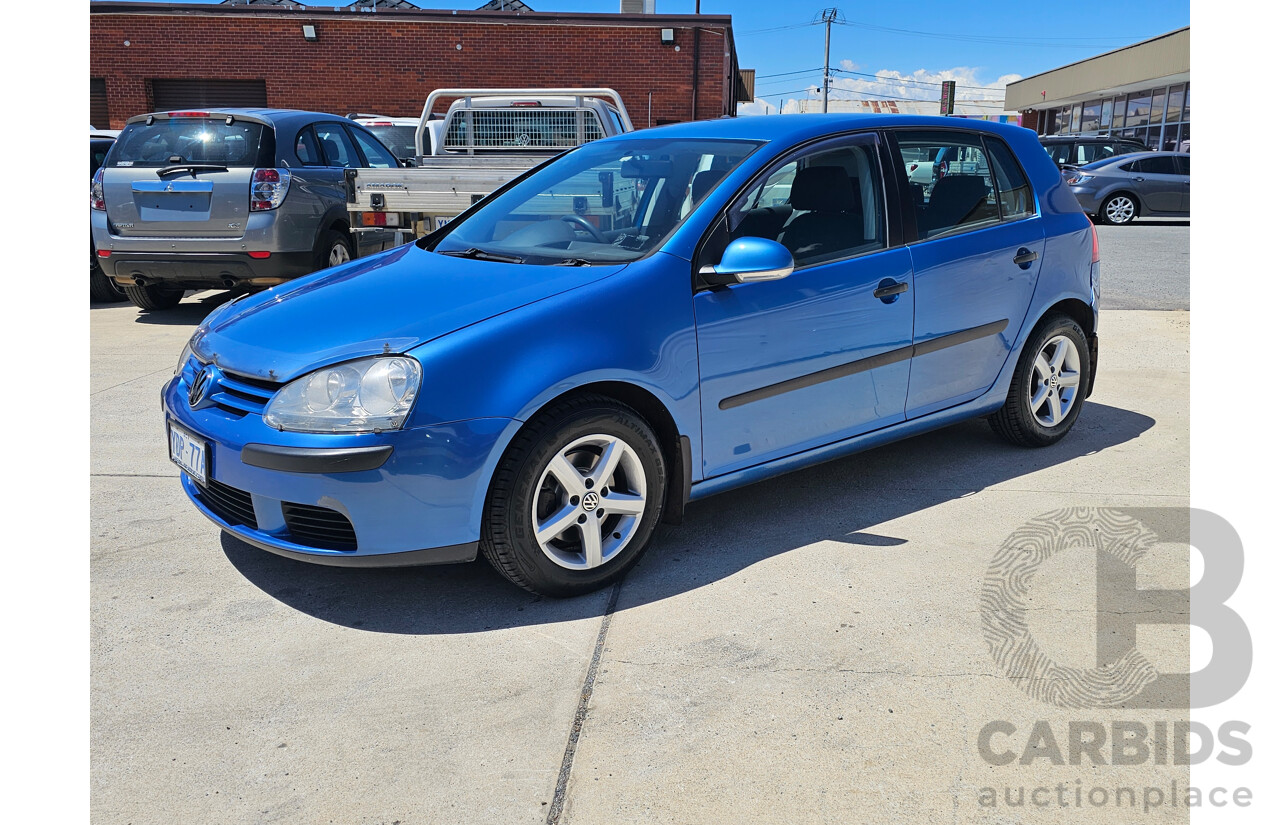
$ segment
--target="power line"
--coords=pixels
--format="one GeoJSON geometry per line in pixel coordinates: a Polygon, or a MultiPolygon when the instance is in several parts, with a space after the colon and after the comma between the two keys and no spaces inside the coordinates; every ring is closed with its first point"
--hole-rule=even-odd
{"type": "Polygon", "coordinates": [[[1133,42],[1129,37],[1098,37],[1082,38],[1060,37],[1026,38],[1011,38],[976,35],[950,34],[897,28],[846,20],[840,24],[873,31],[903,35],[964,42],[982,43],[990,45],[1049,47],[1064,48],[1108,48],[1108,44],[1101,44],[1096,41],[1105,40],[1133,42]],[[1061,42],[1061,41],[1087,41],[1085,42],[1061,42]]]}
{"type": "MultiPolygon", "coordinates": [[[[908,78],[887,78],[883,76],[872,74],[837,68],[832,68],[832,71],[876,79],[886,84],[899,83],[908,83],[940,87],[944,84],[940,82],[925,81],[908,78]]],[[[957,84],[957,88],[971,89],[988,91],[992,91],[991,87],[974,86],[957,84]]]]}
{"type": "Polygon", "coordinates": [[[779,77],[787,75],[805,74],[806,73],[821,71],[823,67],[817,67],[809,69],[792,71],[790,72],[784,72],[767,75],[756,75],[757,80],[766,78],[779,77]]]}

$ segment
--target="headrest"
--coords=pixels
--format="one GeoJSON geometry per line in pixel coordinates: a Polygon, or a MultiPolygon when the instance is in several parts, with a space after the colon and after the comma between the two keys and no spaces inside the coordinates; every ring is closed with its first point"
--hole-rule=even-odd
{"type": "Polygon", "coordinates": [[[791,187],[790,204],[794,209],[808,211],[837,212],[855,211],[857,204],[853,188],[848,175],[842,167],[832,166],[821,166],[802,169],[797,172],[791,187]]]}

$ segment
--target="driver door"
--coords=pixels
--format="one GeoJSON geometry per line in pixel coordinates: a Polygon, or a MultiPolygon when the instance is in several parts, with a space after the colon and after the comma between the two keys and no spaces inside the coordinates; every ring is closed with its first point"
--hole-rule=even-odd
{"type": "Polygon", "coordinates": [[[830,140],[786,157],[767,169],[729,209],[705,242],[696,266],[715,265],[729,241],[750,235],[777,241],[792,251],[796,269],[784,279],[701,288],[694,297],[698,341],[703,433],[703,478],[708,478],[776,459],[904,420],[913,326],[912,265],[906,248],[889,248],[885,191],[877,135],[863,134],[830,140]]]}

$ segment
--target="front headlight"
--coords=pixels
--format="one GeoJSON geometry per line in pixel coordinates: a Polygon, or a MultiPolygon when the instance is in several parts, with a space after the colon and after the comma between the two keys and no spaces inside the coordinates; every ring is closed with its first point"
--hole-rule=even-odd
{"type": "Polygon", "coordinates": [[[335,365],[296,379],[279,391],[264,410],[264,420],[269,426],[282,430],[319,433],[373,432],[401,428],[415,398],[421,382],[421,368],[415,359],[405,356],[378,356],[335,365]]]}
{"type": "Polygon", "coordinates": [[[186,364],[193,354],[191,343],[188,341],[181,354],[174,371],[174,375],[176,376],[181,374],[186,364]]]}

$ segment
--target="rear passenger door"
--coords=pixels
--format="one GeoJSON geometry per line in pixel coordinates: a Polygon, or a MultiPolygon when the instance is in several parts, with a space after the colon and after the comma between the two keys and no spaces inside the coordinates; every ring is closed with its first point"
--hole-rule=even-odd
{"type": "Polygon", "coordinates": [[[1180,175],[1174,157],[1169,155],[1158,155],[1139,158],[1132,163],[1129,169],[1133,174],[1131,178],[1144,207],[1149,211],[1168,212],[1179,212],[1185,210],[1189,176],[1180,175]]]}
{"type": "Polygon", "coordinates": [[[948,162],[924,197],[908,215],[908,244],[914,272],[915,318],[906,418],[915,418],[977,398],[991,387],[1007,359],[1028,310],[1044,251],[1044,234],[1033,191],[1009,147],[997,138],[960,130],[895,130],[895,161],[900,181],[907,179],[903,158],[922,147],[958,159],[948,162]],[[913,237],[910,219],[916,224],[913,237]]]}
{"type": "Polygon", "coordinates": [[[694,297],[703,426],[703,475],[708,478],[776,459],[904,420],[912,326],[911,262],[900,242],[899,224],[889,226],[879,138],[869,134],[837,138],[799,151],[772,164],[730,205],[701,246],[694,270],[718,263],[729,241],[748,236],[776,240],[792,251],[796,269],[786,278],[713,287],[700,286],[694,297]]]}

